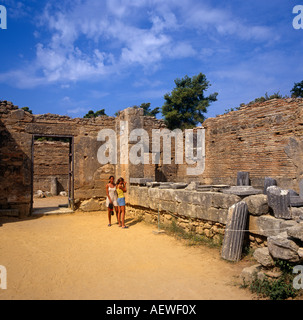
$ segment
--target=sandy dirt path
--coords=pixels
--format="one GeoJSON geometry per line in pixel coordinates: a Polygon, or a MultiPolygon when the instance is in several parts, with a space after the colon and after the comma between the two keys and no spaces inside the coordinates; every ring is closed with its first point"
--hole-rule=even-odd
{"type": "Polygon", "coordinates": [[[72,214],[37,217],[23,221],[0,218],[0,264],[7,268],[7,290],[0,290],[0,299],[73,299],[146,300],[167,300],[181,299],[188,300],[206,300],[221,299],[225,300],[252,299],[252,295],[246,290],[239,288],[239,275],[243,267],[243,263],[235,264],[221,260],[219,250],[206,247],[190,247],[168,235],[154,235],[156,227],[128,218],[129,229],[122,230],[115,224],[107,227],[107,213],[72,214]]]}

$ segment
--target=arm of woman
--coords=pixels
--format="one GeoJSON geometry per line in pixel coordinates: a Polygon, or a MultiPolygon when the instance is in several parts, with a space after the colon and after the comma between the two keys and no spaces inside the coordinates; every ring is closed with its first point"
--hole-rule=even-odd
{"type": "Polygon", "coordinates": [[[109,189],[108,191],[109,186],[107,184],[106,186],[106,193],[108,198],[111,204],[112,202],[112,201],[109,195],[109,189]]]}

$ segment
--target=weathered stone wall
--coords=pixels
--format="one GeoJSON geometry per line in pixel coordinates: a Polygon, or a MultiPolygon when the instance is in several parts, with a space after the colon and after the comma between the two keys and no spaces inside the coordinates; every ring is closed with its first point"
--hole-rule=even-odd
{"type": "MultiPolygon", "coordinates": [[[[159,165],[146,165],[144,169],[144,177],[152,178],[156,181],[182,181],[186,182],[197,181],[203,184],[221,184],[236,185],[237,172],[242,171],[249,172],[252,186],[263,187],[264,177],[274,177],[282,188],[299,191],[299,182],[303,175],[303,165],[301,160],[303,156],[303,144],[302,140],[303,130],[303,99],[273,99],[265,102],[243,107],[239,110],[213,118],[207,119],[203,124],[206,134],[205,153],[206,157],[204,174],[191,176],[186,173],[188,166],[184,158],[184,164],[175,165],[175,142],[172,138],[172,165],[163,165],[161,161],[159,165]]],[[[152,149],[151,145],[152,129],[165,129],[163,121],[145,116],[143,125],[150,137],[150,153],[152,149]]],[[[161,141],[161,157],[165,147],[161,141]]]]}
{"type": "Polygon", "coordinates": [[[0,121],[0,180],[0,209],[4,209],[17,210],[18,216],[25,216],[30,212],[31,204],[31,191],[32,187],[31,172],[31,135],[25,132],[24,126],[32,121],[32,116],[22,110],[19,109],[11,104],[1,103],[0,106],[0,112],[1,116],[0,121]]]}
{"type": "Polygon", "coordinates": [[[201,192],[193,190],[179,189],[165,189],[135,186],[131,186],[129,190],[129,195],[128,212],[135,216],[143,216],[146,221],[156,223],[158,218],[158,209],[160,213],[160,222],[164,224],[171,224],[172,217],[176,218],[176,224],[188,232],[192,232],[215,240],[216,242],[224,236],[227,221],[228,211],[230,207],[242,200],[247,204],[249,213],[249,221],[245,232],[247,241],[251,247],[263,247],[267,245],[267,238],[273,236],[277,236],[286,230],[290,227],[302,225],[303,213],[303,207],[291,208],[291,220],[278,219],[273,216],[272,211],[269,206],[267,196],[262,194],[241,197],[231,194],[226,194],[219,192],[201,192]]]}
{"type": "Polygon", "coordinates": [[[203,125],[206,129],[206,169],[203,175],[199,178],[200,182],[207,184],[226,184],[235,185],[238,170],[250,172],[251,184],[257,187],[263,186],[264,177],[274,177],[282,188],[298,190],[299,186],[299,181],[302,177],[303,169],[302,159],[303,151],[303,144],[302,140],[303,130],[303,99],[276,99],[244,107],[240,110],[206,120],[203,125]]]}
{"type": "Polygon", "coordinates": [[[229,207],[241,199],[237,196],[214,192],[204,193],[186,190],[165,189],[131,186],[129,190],[129,205],[146,207],[156,211],[158,210],[165,212],[170,212],[182,217],[193,219],[200,219],[225,224],[229,207]]]}
{"type": "Polygon", "coordinates": [[[55,141],[35,141],[34,146],[34,192],[39,190],[46,191],[51,191],[51,178],[57,178],[57,192],[59,193],[62,191],[68,191],[68,187],[69,157],[69,142],[55,141]]]}
{"type": "Polygon", "coordinates": [[[105,186],[110,175],[115,173],[115,169],[114,165],[101,165],[97,158],[98,150],[104,142],[101,142],[97,139],[99,131],[105,128],[115,130],[115,118],[107,117],[101,117],[94,119],[72,119],[68,117],[48,114],[46,115],[32,115],[17,107],[10,103],[4,102],[0,104],[0,145],[1,149],[0,168],[1,172],[0,195],[0,209],[19,209],[19,216],[29,215],[31,211],[31,200],[33,192],[32,169],[32,149],[33,135],[51,135],[70,136],[74,137],[74,183],[75,199],[89,199],[93,197],[104,197],[105,193],[105,186]]]}
{"type": "MultiPolygon", "coordinates": [[[[177,181],[177,166],[173,160],[171,165],[164,165],[160,155],[160,164],[153,164],[153,155],[152,150],[153,152],[152,140],[153,130],[162,130],[167,129],[163,120],[157,120],[156,118],[148,116],[144,118],[143,128],[147,131],[149,138],[150,136],[149,143],[149,164],[144,165],[144,177],[149,178],[155,181],[163,182],[168,181],[177,181]]],[[[172,156],[174,159],[174,141],[172,141],[172,156]]],[[[161,139],[160,146],[160,150],[163,150],[163,142],[161,139]]]]}
{"type": "MultiPolygon", "coordinates": [[[[0,146],[1,150],[0,167],[1,174],[0,199],[0,208],[19,208],[22,214],[28,214],[31,204],[32,184],[32,135],[52,135],[71,136],[74,140],[74,184],[75,198],[81,200],[105,196],[105,186],[110,175],[122,176],[129,182],[129,178],[149,178],[159,181],[198,181],[204,184],[224,184],[235,185],[238,171],[250,171],[251,184],[256,187],[263,187],[264,178],[268,176],[276,179],[281,188],[299,190],[299,181],[303,176],[303,165],[301,160],[303,155],[303,144],[301,140],[303,133],[303,99],[279,99],[244,107],[238,111],[206,120],[203,124],[206,130],[206,169],[202,175],[190,176],[186,174],[187,164],[176,165],[174,159],[174,141],[172,141],[172,165],[166,165],[162,163],[158,165],[151,164],[152,148],[151,144],[152,130],[165,128],[164,122],[150,117],[143,117],[143,109],[129,108],[121,112],[119,118],[99,117],[95,119],[72,119],[68,117],[48,114],[44,115],[32,115],[22,110],[10,103],[4,102],[0,104],[0,146]],[[128,124],[129,133],[134,129],[145,129],[149,137],[149,165],[122,164],[120,163],[121,139],[126,129],[121,127],[121,120],[128,124]],[[103,129],[110,129],[117,134],[118,165],[110,164],[101,165],[98,161],[98,151],[104,142],[98,141],[98,133],[103,129]]],[[[128,151],[137,144],[136,140],[131,142],[126,139],[126,147],[128,151]]],[[[166,147],[162,142],[161,147],[161,155],[166,147]]]]}

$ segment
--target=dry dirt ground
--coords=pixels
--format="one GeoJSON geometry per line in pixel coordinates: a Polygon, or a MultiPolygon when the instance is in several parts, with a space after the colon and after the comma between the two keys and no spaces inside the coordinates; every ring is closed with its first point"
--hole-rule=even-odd
{"type": "Polygon", "coordinates": [[[221,259],[219,248],[191,247],[166,234],[155,235],[156,227],[127,217],[128,229],[121,230],[116,223],[108,227],[107,212],[97,212],[95,213],[81,213],[41,216],[36,216],[23,220],[0,218],[0,264],[7,268],[7,290],[0,290],[0,300],[15,299],[46,299],[51,300],[55,299],[146,300],[231,300],[254,299],[248,290],[241,289],[239,275],[248,262],[230,263],[221,259]]]}

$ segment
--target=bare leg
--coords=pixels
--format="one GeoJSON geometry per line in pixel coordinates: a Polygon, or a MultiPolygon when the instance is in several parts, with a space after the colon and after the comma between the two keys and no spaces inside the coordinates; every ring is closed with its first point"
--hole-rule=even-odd
{"type": "Polygon", "coordinates": [[[117,220],[118,225],[119,223],[119,216],[118,218],[119,207],[117,207],[119,206],[115,207],[116,216],[117,220]]]}
{"type": "Polygon", "coordinates": [[[109,207],[108,209],[108,213],[109,227],[111,224],[111,211],[109,207]]]}
{"type": "Polygon", "coordinates": [[[123,206],[122,208],[121,206],[122,213],[121,213],[122,227],[125,228],[125,206],[123,206]]]}
{"type": "Polygon", "coordinates": [[[119,205],[118,210],[118,223],[120,227],[121,225],[121,208],[119,205]]]}

